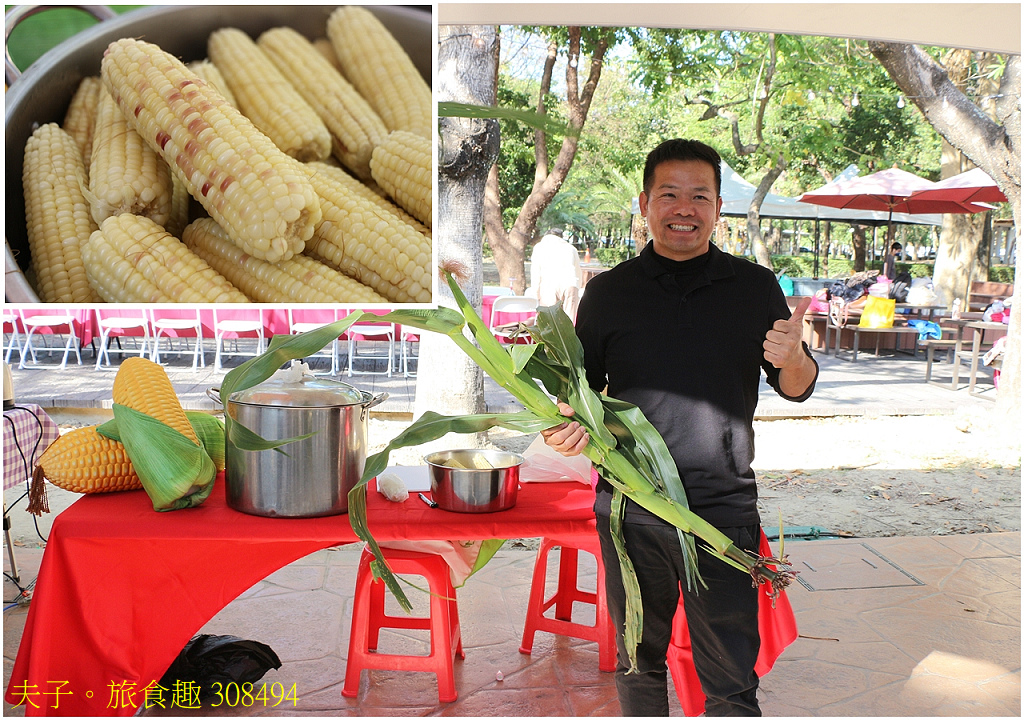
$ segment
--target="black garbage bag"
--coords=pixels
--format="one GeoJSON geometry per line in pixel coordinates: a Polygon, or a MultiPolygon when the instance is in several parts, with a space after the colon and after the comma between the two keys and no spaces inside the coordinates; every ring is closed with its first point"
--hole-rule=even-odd
{"type": "Polygon", "coordinates": [[[275,652],[265,644],[229,635],[211,635],[201,634],[191,639],[171,665],[159,682],[162,687],[172,689],[176,681],[191,682],[200,688],[199,699],[204,700],[214,695],[218,688],[222,690],[230,684],[255,683],[263,677],[268,670],[281,668],[281,662],[275,652]]]}

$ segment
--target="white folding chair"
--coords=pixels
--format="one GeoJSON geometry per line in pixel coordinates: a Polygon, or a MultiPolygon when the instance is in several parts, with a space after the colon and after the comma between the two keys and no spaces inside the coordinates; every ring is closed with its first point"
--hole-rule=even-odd
{"type": "MultiPolygon", "coordinates": [[[[353,374],[364,374],[392,376],[394,368],[395,340],[395,324],[388,322],[379,322],[367,321],[354,323],[346,333],[348,342],[347,374],[350,378],[353,374]],[[366,370],[356,370],[354,366],[357,360],[369,360],[375,364],[377,360],[386,360],[386,370],[382,371],[366,370]],[[382,343],[386,344],[386,354],[375,350],[375,346],[382,343]],[[362,343],[363,352],[360,352],[360,343],[362,343]]],[[[365,311],[369,314],[385,314],[388,310],[377,313],[373,311],[365,311]]]]}
{"type": "MultiPolygon", "coordinates": [[[[109,353],[111,337],[118,338],[138,338],[138,335],[130,334],[133,330],[142,332],[142,342],[138,353],[140,357],[145,357],[150,338],[150,322],[144,309],[103,309],[96,307],[95,312],[99,335],[99,347],[97,351],[95,369],[99,370],[104,359],[108,367],[110,363],[109,353]]],[[[126,351],[120,348],[122,358],[126,351]]]]}
{"type": "Polygon", "coordinates": [[[483,286],[482,291],[482,295],[499,296],[509,296],[514,295],[513,289],[501,286],[483,286]]]}
{"type": "MultiPolygon", "coordinates": [[[[298,309],[288,308],[289,334],[294,335],[316,330],[339,319],[337,310],[330,310],[307,308],[298,309]]],[[[328,346],[309,357],[329,357],[331,361],[330,375],[335,376],[339,371],[339,354],[338,347],[339,341],[337,337],[328,346]]]]}
{"type": "Polygon", "coordinates": [[[193,358],[192,371],[195,372],[200,366],[205,368],[205,354],[203,348],[203,330],[199,309],[188,310],[180,309],[162,309],[150,308],[150,314],[153,331],[153,348],[151,358],[153,362],[160,364],[161,353],[182,355],[191,354],[193,358]],[[161,351],[161,338],[167,338],[168,348],[161,351]],[[194,343],[188,342],[193,336],[195,339],[194,343]]]}
{"type": "Polygon", "coordinates": [[[527,333],[519,333],[518,325],[511,327],[501,322],[499,316],[503,314],[516,314],[518,322],[524,322],[531,318],[536,316],[538,305],[538,298],[523,296],[501,296],[494,299],[489,322],[489,330],[500,342],[515,343],[521,338],[526,342],[532,342],[532,337],[527,333]],[[528,317],[523,317],[524,313],[528,317]]]}
{"type": "Polygon", "coordinates": [[[265,344],[264,324],[262,309],[228,310],[214,308],[213,313],[215,340],[216,344],[215,363],[215,369],[219,372],[222,368],[221,358],[229,356],[256,356],[264,352],[265,344]],[[254,334],[256,342],[254,352],[249,352],[243,350],[239,342],[244,334],[254,334]],[[225,350],[225,343],[232,342],[233,351],[225,350]]]}
{"type": "Polygon", "coordinates": [[[68,310],[50,306],[43,309],[19,309],[23,328],[26,334],[18,369],[24,369],[26,357],[31,357],[33,365],[39,365],[33,338],[42,339],[43,345],[40,351],[44,350],[49,354],[58,348],[50,346],[47,338],[68,335],[64,347],[60,370],[65,368],[70,351],[74,350],[78,365],[81,365],[80,342],[75,328],[76,320],[68,310]]]}
{"type": "Polygon", "coordinates": [[[417,328],[413,328],[406,326],[400,326],[400,345],[401,367],[404,378],[415,377],[417,373],[409,371],[409,359],[416,359],[418,364],[418,355],[413,355],[411,351],[413,344],[419,344],[420,336],[420,332],[417,328]]]}
{"type": "Polygon", "coordinates": [[[9,364],[11,355],[14,349],[17,348],[20,360],[23,351],[18,326],[18,316],[13,313],[4,311],[2,316],[3,320],[3,331],[5,336],[4,345],[4,362],[9,364]],[[10,331],[6,328],[10,325],[10,331]]]}

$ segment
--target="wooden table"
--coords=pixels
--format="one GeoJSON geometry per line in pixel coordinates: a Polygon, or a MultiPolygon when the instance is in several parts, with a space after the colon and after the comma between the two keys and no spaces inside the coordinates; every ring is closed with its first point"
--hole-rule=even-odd
{"type": "Polygon", "coordinates": [[[943,320],[944,326],[955,329],[955,336],[944,345],[951,345],[952,353],[952,379],[948,382],[931,379],[931,357],[926,372],[926,382],[955,391],[959,389],[959,381],[960,363],[963,358],[969,357],[971,362],[968,389],[969,394],[974,394],[981,355],[991,347],[991,342],[986,346],[984,339],[986,333],[1006,333],[1008,326],[1005,324],[965,318],[943,320]],[[967,328],[973,331],[970,350],[965,350],[963,344],[967,328]]]}

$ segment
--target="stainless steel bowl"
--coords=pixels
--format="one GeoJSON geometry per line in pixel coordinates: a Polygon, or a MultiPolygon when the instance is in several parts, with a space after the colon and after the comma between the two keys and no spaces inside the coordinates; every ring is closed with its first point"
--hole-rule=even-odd
{"type": "Polygon", "coordinates": [[[470,449],[458,449],[435,452],[423,458],[429,467],[433,499],[441,509],[457,512],[472,513],[496,512],[512,508],[516,503],[519,486],[519,470],[524,458],[519,454],[494,450],[470,449]],[[463,467],[453,467],[446,463],[452,462],[463,467]]]}

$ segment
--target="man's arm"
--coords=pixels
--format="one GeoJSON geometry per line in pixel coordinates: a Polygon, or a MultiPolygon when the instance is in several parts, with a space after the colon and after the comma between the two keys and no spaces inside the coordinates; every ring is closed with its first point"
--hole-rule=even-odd
{"type": "Polygon", "coordinates": [[[795,398],[802,396],[816,379],[818,372],[818,365],[805,352],[802,340],[803,328],[803,317],[811,302],[811,298],[804,298],[788,320],[777,320],[768,332],[763,346],[765,359],[775,367],[780,369],[779,378],[779,389],[786,397],[795,398]]]}

